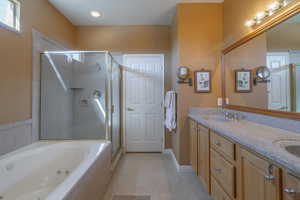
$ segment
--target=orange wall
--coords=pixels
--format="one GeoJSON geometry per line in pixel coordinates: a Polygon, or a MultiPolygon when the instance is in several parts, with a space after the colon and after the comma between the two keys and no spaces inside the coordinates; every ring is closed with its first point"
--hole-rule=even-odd
{"type": "Polygon", "coordinates": [[[77,45],[79,49],[90,50],[99,50],[99,49],[112,51],[125,52],[164,52],[169,51],[170,47],[170,33],[169,35],[170,27],[168,26],[150,25],[144,26],[98,26],[90,27],[84,26],[78,27],[77,36],[77,45]]]}
{"type": "Polygon", "coordinates": [[[272,29],[267,32],[267,44],[268,50],[269,52],[274,51],[283,51],[296,50],[300,50],[300,40],[299,36],[300,28],[300,24],[299,22],[295,22],[293,23],[283,23],[278,25],[272,29]]]}
{"type": "Polygon", "coordinates": [[[223,15],[222,10],[223,8],[221,3],[182,3],[177,5],[177,37],[172,37],[177,39],[178,51],[178,56],[175,51],[172,55],[178,58],[178,65],[172,65],[172,68],[177,68],[180,66],[188,66],[192,72],[191,78],[193,76],[193,72],[203,68],[212,71],[212,92],[208,94],[196,94],[194,91],[194,87],[190,87],[187,85],[177,85],[173,82],[175,88],[177,88],[178,96],[178,128],[177,133],[173,135],[178,146],[173,145],[174,152],[177,152],[177,159],[181,165],[189,165],[189,145],[188,122],[187,114],[190,107],[215,107],[217,102],[217,97],[221,97],[220,68],[220,58],[223,38],[222,17],[223,15]]]}
{"type": "Polygon", "coordinates": [[[60,42],[66,46],[73,48],[75,45],[75,33],[76,29],[70,22],[45,0],[21,0],[21,27],[22,31],[20,34],[7,31],[6,29],[0,28],[0,39],[1,43],[0,48],[0,58],[1,62],[0,69],[0,92],[1,96],[0,105],[0,124],[10,123],[22,120],[26,120],[31,118],[31,106],[32,60],[32,27],[51,38],[60,42]]]}

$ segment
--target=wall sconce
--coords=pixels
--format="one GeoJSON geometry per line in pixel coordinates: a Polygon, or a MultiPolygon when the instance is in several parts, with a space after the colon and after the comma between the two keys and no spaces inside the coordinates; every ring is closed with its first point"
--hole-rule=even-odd
{"type": "Polygon", "coordinates": [[[257,68],[256,73],[256,77],[254,77],[253,81],[255,86],[256,85],[258,84],[256,83],[266,83],[270,82],[270,79],[269,79],[271,75],[271,72],[268,67],[264,66],[261,66],[257,68]]]}
{"type": "Polygon", "coordinates": [[[262,23],[264,19],[270,16],[271,16],[282,8],[288,5],[292,0],[279,0],[270,4],[266,10],[264,11],[258,12],[254,18],[254,19],[249,20],[245,22],[245,26],[249,27],[253,27],[262,23]]]}
{"type": "Polygon", "coordinates": [[[179,84],[189,84],[187,85],[192,86],[192,78],[189,78],[190,72],[189,68],[185,67],[179,67],[178,69],[177,76],[179,80],[178,81],[179,84]]]}

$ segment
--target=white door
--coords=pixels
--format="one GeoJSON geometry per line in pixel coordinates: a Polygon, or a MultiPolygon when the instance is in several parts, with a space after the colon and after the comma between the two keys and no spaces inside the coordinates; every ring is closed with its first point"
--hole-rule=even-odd
{"type": "Polygon", "coordinates": [[[268,53],[267,56],[267,65],[270,70],[271,70],[271,74],[270,83],[268,83],[268,99],[269,109],[274,110],[286,111],[290,111],[291,107],[290,98],[289,65],[289,54],[284,52],[282,53],[268,53]]]}
{"type": "Polygon", "coordinates": [[[126,152],[162,152],[164,133],[164,124],[163,126],[164,116],[163,102],[164,96],[164,56],[159,54],[152,55],[142,54],[133,55],[124,55],[125,79],[125,106],[126,110],[125,112],[126,120],[125,118],[126,134],[126,152]]]}

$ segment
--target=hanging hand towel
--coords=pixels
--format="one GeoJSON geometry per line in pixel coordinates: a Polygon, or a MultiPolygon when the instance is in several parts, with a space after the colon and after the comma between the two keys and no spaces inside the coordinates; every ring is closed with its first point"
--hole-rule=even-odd
{"type": "Polygon", "coordinates": [[[170,91],[166,93],[165,101],[166,113],[165,125],[168,130],[171,131],[176,129],[176,95],[175,91],[170,91]]]}

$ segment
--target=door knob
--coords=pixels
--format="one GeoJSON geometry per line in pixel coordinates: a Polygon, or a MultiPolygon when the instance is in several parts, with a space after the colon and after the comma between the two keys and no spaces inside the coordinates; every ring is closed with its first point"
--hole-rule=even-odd
{"type": "Polygon", "coordinates": [[[127,108],[128,111],[133,111],[135,110],[131,108],[127,108]]]}

